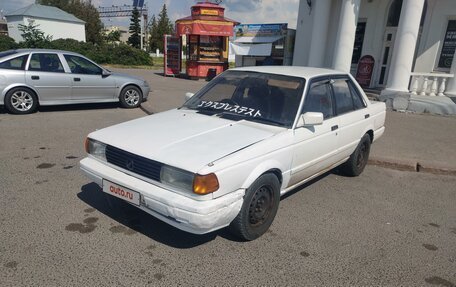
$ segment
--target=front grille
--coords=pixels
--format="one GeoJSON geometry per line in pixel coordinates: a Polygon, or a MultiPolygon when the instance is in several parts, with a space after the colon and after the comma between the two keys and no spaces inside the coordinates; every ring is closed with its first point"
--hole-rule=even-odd
{"type": "Polygon", "coordinates": [[[156,181],[160,181],[160,172],[163,165],[162,163],[145,158],[131,153],[117,148],[109,145],[106,148],[106,156],[107,162],[145,177],[156,181]]]}

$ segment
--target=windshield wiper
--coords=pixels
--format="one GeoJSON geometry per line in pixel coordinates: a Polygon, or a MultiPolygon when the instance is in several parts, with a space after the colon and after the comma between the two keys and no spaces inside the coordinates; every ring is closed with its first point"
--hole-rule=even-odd
{"type": "Polygon", "coordinates": [[[228,111],[224,111],[219,113],[216,115],[222,118],[225,118],[233,120],[237,120],[237,121],[247,118],[243,115],[238,113],[228,111]]]}

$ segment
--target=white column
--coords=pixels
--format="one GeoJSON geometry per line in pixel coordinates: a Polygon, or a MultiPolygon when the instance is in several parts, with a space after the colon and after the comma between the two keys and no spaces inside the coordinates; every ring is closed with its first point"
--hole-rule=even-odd
{"type": "Polygon", "coordinates": [[[446,96],[456,97],[456,49],[454,54],[450,71],[451,72],[449,73],[454,75],[454,77],[449,79],[446,91],[444,92],[446,96]]]}
{"type": "Polygon", "coordinates": [[[408,92],[408,86],[411,74],[412,64],[413,66],[414,53],[417,42],[420,23],[424,2],[426,0],[403,0],[402,8],[396,38],[394,45],[392,58],[387,83],[386,88],[381,94],[394,94],[398,92],[408,92]]]}
{"type": "Polygon", "coordinates": [[[339,27],[337,35],[334,54],[333,61],[333,68],[337,70],[348,72],[350,71],[352,57],[355,37],[357,23],[359,11],[360,4],[360,0],[342,0],[341,12],[340,13],[339,27]]]}
{"type": "Polygon", "coordinates": [[[310,42],[310,47],[308,65],[312,67],[324,67],[324,64],[326,48],[328,29],[330,17],[331,0],[319,0],[315,1],[315,5],[312,25],[312,34],[310,42]]]}

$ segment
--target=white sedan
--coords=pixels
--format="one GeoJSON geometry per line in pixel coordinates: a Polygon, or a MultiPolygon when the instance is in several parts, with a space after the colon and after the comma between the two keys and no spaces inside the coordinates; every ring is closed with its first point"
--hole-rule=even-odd
{"type": "Polygon", "coordinates": [[[86,143],[87,157],[80,162],[81,169],[89,178],[101,186],[108,197],[117,197],[178,228],[192,233],[203,234],[228,226],[234,234],[245,240],[256,239],[268,230],[277,212],[281,195],[339,165],[343,165],[343,171],[350,176],[357,176],[362,172],[367,162],[371,144],[384,133],[385,103],[371,103],[351,75],[333,70],[301,67],[249,67],[230,70],[218,76],[196,94],[187,96],[188,100],[182,107],[99,130],[88,135],[86,143]]]}

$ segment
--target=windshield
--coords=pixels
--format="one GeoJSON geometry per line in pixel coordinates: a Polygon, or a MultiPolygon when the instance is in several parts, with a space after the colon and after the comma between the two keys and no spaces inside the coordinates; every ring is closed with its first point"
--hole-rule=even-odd
{"type": "Polygon", "coordinates": [[[203,114],[214,115],[235,120],[247,120],[285,127],[291,127],[295,119],[296,115],[303,92],[305,80],[302,78],[272,74],[254,72],[238,71],[227,71],[213,80],[184,104],[183,108],[193,109],[203,114]]]}

